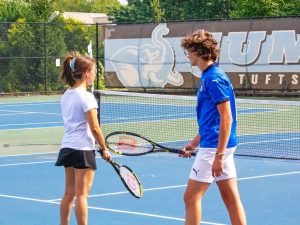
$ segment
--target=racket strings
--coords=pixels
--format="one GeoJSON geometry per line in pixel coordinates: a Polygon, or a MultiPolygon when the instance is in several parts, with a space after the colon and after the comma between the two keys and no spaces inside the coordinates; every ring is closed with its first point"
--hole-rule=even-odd
{"type": "Polygon", "coordinates": [[[114,135],[116,136],[112,136],[106,140],[107,145],[114,151],[124,153],[131,153],[133,152],[138,153],[142,153],[151,151],[153,149],[153,145],[150,143],[141,138],[127,135],[114,135]]]}
{"type": "Polygon", "coordinates": [[[138,179],[133,173],[133,172],[126,167],[124,166],[123,165],[120,169],[120,174],[127,186],[131,191],[135,195],[139,197],[143,196],[142,195],[142,191],[140,187],[140,183],[138,179]]]}

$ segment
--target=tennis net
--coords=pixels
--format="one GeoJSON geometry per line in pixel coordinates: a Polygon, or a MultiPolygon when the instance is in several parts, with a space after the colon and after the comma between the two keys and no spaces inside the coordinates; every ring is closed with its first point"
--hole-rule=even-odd
{"type": "MultiPolygon", "coordinates": [[[[99,98],[100,112],[100,123],[104,133],[106,135],[114,131],[129,131],[137,133],[149,139],[168,147],[181,148],[195,136],[198,130],[196,118],[196,96],[187,96],[152,94],[111,91],[94,91],[99,98]]],[[[248,99],[237,99],[237,106],[238,120],[237,131],[239,143],[236,154],[240,156],[247,156],[273,158],[288,159],[300,159],[300,102],[292,101],[258,100],[248,99]]]]}

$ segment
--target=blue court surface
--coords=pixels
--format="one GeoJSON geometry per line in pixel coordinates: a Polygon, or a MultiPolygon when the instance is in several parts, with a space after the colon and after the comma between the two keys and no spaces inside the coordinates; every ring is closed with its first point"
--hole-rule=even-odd
{"type": "MultiPolygon", "coordinates": [[[[137,157],[123,157],[114,155],[113,159],[132,168],[139,177],[143,186],[144,194],[141,199],[134,198],[126,191],[111,165],[97,157],[98,167],[89,200],[89,225],[183,225],[185,213],[183,197],[193,159],[182,159],[171,153],[158,153],[156,154],[137,157]]],[[[37,153],[27,152],[15,154],[0,154],[0,225],[59,225],[59,205],[64,189],[64,168],[54,166],[58,149],[56,151],[45,153],[37,153]]],[[[238,182],[240,193],[246,212],[249,225],[300,225],[300,160],[281,160],[245,157],[236,157],[235,160],[238,173],[238,182]]],[[[0,136],[7,132],[27,130],[39,128],[61,127],[62,123],[59,102],[41,102],[37,103],[20,103],[0,104],[0,136]]],[[[213,183],[203,199],[203,215],[201,224],[222,225],[229,225],[230,221],[217,188],[213,183]]],[[[299,134],[290,131],[291,133],[265,134],[260,135],[259,140],[263,140],[258,143],[257,135],[245,135],[240,137],[240,148],[248,148],[267,144],[264,148],[271,148],[279,142],[287,141],[295,148],[299,148],[299,134]]],[[[262,109],[239,109],[238,113],[254,114],[260,113],[262,109]]],[[[73,210],[70,225],[76,225],[76,220],[73,210]]],[[[0,137],[0,151],[4,152],[3,141],[0,137]]],[[[133,118],[119,118],[130,122],[133,118]]],[[[195,107],[191,107],[191,116],[195,107]]],[[[169,114],[170,118],[177,116],[169,114]]],[[[268,110],[273,113],[273,109],[268,110]]],[[[189,112],[185,115],[189,117],[189,112]]],[[[147,118],[138,118],[142,120],[147,118]]],[[[152,117],[148,115],[148,119],[152,117]]]]}
{"type": "MultiPolygon", "coordinates": [[[[111,166],[100,158],[97,160],[98,168],[89,200],[89,224],[117,225],[122,224],[127,225],[151,225],[155,224],[164,225],[184,224],[184,213],[183,194],[193,159],[182,159],[171,155],[159,154],[140,157],[114,157],[115,161],[128,165],[138,174],[144,189],[144,195],[141,199],[137,199],[128,194],[111,166]]],[[[0,158],[0,177],[2,185],[0,187],[0,220],[2,225],[42,225],[59,224],[59,204],[64,188],[64,177],[63,168],[58,168],[53,165],[57,154],[42,154],[44,155],[10,156],[0,158]]],[[[236,164],[238,172],[240,193],[247,215],[249,225],[298,225],[300,220],[299,210],[300,188],[300,162],[265,160],[257,160],[242,158],[236,158],[236,164]]],[[[231,224],[215,184],[212,184],[203,201],[203,224],[231,224]]],[[[74,213],[72,215],[71,224],[76,224],[74,213]]]]}

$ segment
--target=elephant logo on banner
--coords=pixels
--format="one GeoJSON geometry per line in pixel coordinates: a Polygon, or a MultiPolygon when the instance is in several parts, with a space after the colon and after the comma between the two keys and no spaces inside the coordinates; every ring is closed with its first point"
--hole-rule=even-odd
{"type": "Polygon", "coordinates": [[[163,36],[170,32],[165,23],[159,25],[153,30],[151,39],[139,39],[138,46],[127,46],[122,48],[112,55],[111,59],[111,63],[114,68],[118,78],[122,83],[126,87],[164,87],[167,83],[177,86],[183,85],[183,77],[179,72],[175,70],[175,54],[171,45],[163,36]]]}

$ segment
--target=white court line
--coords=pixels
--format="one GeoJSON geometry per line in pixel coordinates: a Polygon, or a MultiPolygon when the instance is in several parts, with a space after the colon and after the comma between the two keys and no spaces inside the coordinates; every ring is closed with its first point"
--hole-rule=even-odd
{"type": "Polygon", "coordinates": [[[11,116],[23,114],[39,114],[52,115],[56,115],[60,116],[63,114],[59,113],[52,113],[44,112],[28,111],[22,111],[6,110],[0,110],[0,112],[12,112],[8,114],[0,114],[1,116],[5,116],[9,115],[11,116]]]}
{"type": "Polygon", "coordinates": [[[48,129],[60,127],[63,127],[63,125],[53,125],[49,127],[41,127],[27,128],[23,128],[7,129],[1,129],[0,132],[14,131],[23,130],[21,131],[26,130],[30,130],[43,129],[47,128],[48,129]]]}
{"type": "Polygon", "coordinates": [[[12,166],[27,165],[40,164],[49,163],[53,163],[57,161],[38,161],[36,162],[32,162],[20,163],[8,164],[4,164],[0,165],[0,167],[7,167],[12,166]]]}
{"type": "Polygon", "coordinates": [[[29,106],[33,106],[48,105],[55,105],[60,104],[60,101],[58,101],[40,102],[36,101],[38,102],[31,103],[33,102],[26,103],[22,102],[24,103],[19,102],[21,103],[16,102],[18,103],[12,103],[14,104],[8,103],[2,103],[1,102],[0,107],[13,107],[11,106],[16,107],[29,106]]]}
{"type": "MultiPolygon", "coordinates": [[[[165,216],[155,214],[143,213],[131,211],[118,210],[103,208],[97,207],[93,207],[91,206],[87,208],[98,210],[104,211],[108,211],[122,213],[138,215],[142,216],[151,217],[166,219],[173,220],[181,221],[185,221],[185,219],[181,218],[165,216]]],[[[201,224],[219,225],[225,225],[227,224],[217,223],[209,222],[205,221],[201,221],[201,224]]]]}
{"type": "MultiPolygon", "coordinates": [[[[163,121],[162,120],[162,119],[155,119],[157,118],[161,118],[161,116],[155,116],[137,117],[119,117],[116,119],[112,119],[104,115],[102,116],[101,117],[101,122],[102,120],[104,124],[114,125],[119,124],[123,124],[125,123],[128,124],[140,122],[138,123],[159,122],[163,121]],[[107,121],[113,121],[113,122],[107,123],[107,121]],[[136,121],[136,119],[140,119],[140,121],[136,121]],[[114,122],[115,120],[117,122],[114,122]]],[[[173,118],[175,114],[168,114],[167,117],[171,117],[170,119],[164,117],[163,119],[166,120],[170,121],[177,120],[183,120],[192,119],[192,117],[185,117],[177,118],[173,118]]],[[[193,116],[196,114],[194,113],[186,113],[182,115],[188,115],[193,116]]]]}
{"type": "Polygon", "coordinates": [[[6,114],[0,114],[2,116],[12,116],[21,115],[34,114],[33,112],[22,112],[24,113],[20,113],[6,114]]]}
{"type": "MultiPolygon", "coordinates": [[[[106,123],[105,119],[102,118],[100,119],[103,123],[103,125],[108,125],[106,124],[112,125],[116,125],[123,124],[121,125],[128,124],[136,124],[137,122],[140,123],[158,122],[160,122],[163,120],[152,120],[136,121],[125,121],[125,122],[123,121],[111,123],[106,123]]],[[[190,118],[182,118],[168,119],[168,121],[181,120],[188,120],[193,119],[192,117],[190,118]]]]}
{"type": "Polygon", "coordinates": [[[49,202],[46,200],[32,198],[24,197],[16,196],[8,195],[0,194],[0,197],[15,199],[24,200],[37,202],[48,203],[57,204],[61,204],[57,202],[49,202]]]}
{"type": "Polygon", "coordinates": [[[296,140],[300,139],[300,138],[287,138],[283,139],[279,139],[269,140],[254,142],[249,142],[239,143],[238,145],[252,144],[265,143],[272,142],[285,141],[296,140]]]}
{"type": "MultiPolygon", "coordinates": [[[[186,187],[186,185],[178,185],[174,186],[170,186],[162,187],[153,188],[143,189],[143,192],[159,190],[170,189],[178,188],[182,187],[186,187]]],[[[117,192],[107,193],[101,194],[89,195],[89,198],[99,197],[115,195],[126,194],[130,193],[127,191],[120,191],[122,192],[117,192]]],[[[61,198],[57,199],[53,199],[47,201],[51,202],[54,202],[61,201],[61,198]]]]}
{"type": "MultiPolygon", "coordinates": [[[[183,220],[185,219],[181,218],[166,216],[158,215],[156,214],[144,213],[133,211],[119,210],[107,208],[103,208],[99,207],[88,206],[89,209],[97,210],[102,211],[117,212],[115,213],[129,214],[142,216],[158,218],[166,219],[170,220],[185,221],[183,220]]],[[[21,197],[17,196],[7,195],[0,194],[0,197],[14,199],[30,201],[37,202],[60,205],[59,204],[61,203],[57,202],[53,202],[45,200],[37,199],[33,198],[21,197]]],[[[227,224],[209,222],[205,221],[200,222],[203,224],[216,225],[225,225],[227,224]]]]}
{"type": "Polygon", "coordinates": [[[264,135],[276,135],[280,134],[295,133],[300,133],[297,131],[288,131],[290,132],[282,131],[278,131],[280,132],[270,133],[263,132],[251,133],[246,133],[238,135],[236,136],[238,137],[249,136],[264,135]]]}
{"type": "Polygon", "coordinates": [[[7,126],[17,126],[32,125],[38,125],[53,124],[59,124],[57,123],[61,124],[64,122],[60,121],[58,122],[52,122],[38,123],[29,123],[15,124],[4,124],[2,125],[1,123],[0,127],[7,126]]]}
{"type": "Polygon", "coordinates": [[[272,174],[266,175],[256,176],[241,178],[236,179],[238,180],[248,180],[257,179],[271,177],[282,176],[287,175],[300,174],[300,171],[295,171],[293,172],[282,173],[272,174]]]}
{"type": "MultiPolygon", "coordinates": [[[[37,164],[52,163],[57,161],[55,159],[55,161],[53,160],[49,161],[51,160],[47,161],[37,161],[29,162],[21,163],[5,164],[0,164],[0,167],[18,166],[21,165],[30,165],[37,164]]],[[[120,155],[117,155],[113,156],[113,158],[123,157],[125,157],[120,155]]],[[[96,158],[100,158],[98,155],[96,158]]],[[[27,156],[26,154],[22,156],[27,156]]],[[[36,154],[40,154],[39,153],[36,153],[36,154]]],[[[54,152],[57,153],[59,152],[54,152]]],[[[44,153],[40,153],[41,154],[42,154],[44,153]]],[[[5,157],[7,156],[2,156],[5,157]]],[[[29,155],[31,155],[30,153],[29,155]]],[[[17,154],[16,156],[18,156],[17,154]]]]}
{"type": "MultiPolygon", "coordinates": [[[[300,171],[295,171],[293,172],[281,173],[264,175],[258,176],[247,177],[241,178],[236,179],[238,180],[248,180],[265,178],[270,177],[274,177],[287,175],[300,174],[300,171]]],[[[143,189],[143,192],[151,191],[168,189],[172,189],[186,187],[186,184],[182,185],[177,185],[171,186],[159,187],[153,188],[143,189]]],[[[106,193],[102,194],[90,195],[89,198],[107,196],[125,194],[130,193],[127,191],[121,191],[123,192],[118,192],[106,193]]],[[[50,202],[54,202],[61,201],[61,197],[60,199],[55,199],[47,200],[50,202]]]]}
{"type": "MultiPolygon", "coordinates": [[[[57,152],[50,152],[36,153],[22,154],[12,155],[8,155],[0,156],[0,158],[11,157],[27,156],[37,155],[41,155],[54,154],[58,154],[58,150],[57,152]]],[[[50,143],[49,145],[51,145],[50,143]]]]}

